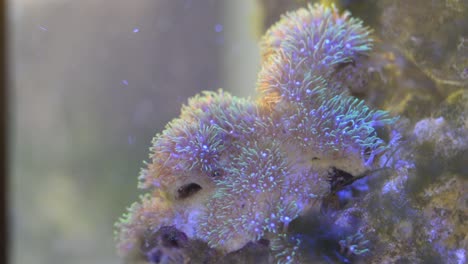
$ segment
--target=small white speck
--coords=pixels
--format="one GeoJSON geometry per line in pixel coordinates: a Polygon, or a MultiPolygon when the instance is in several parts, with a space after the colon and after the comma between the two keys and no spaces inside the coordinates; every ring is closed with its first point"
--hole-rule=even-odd
{"type": "Polygon", "coordinates": [[[122,80],[121,83],[126,86],[130,85],[129,84],[128,80],[122,80]]]}
{"type": "Polygon", "coordinates": [[[47,28],[43,26],[39,26],[39,29],[43,31],[48,31],[48,29],[47,28]]]}
{"type": "Polygon", "coordinates": [[[137,33],[141,30],[138,28],[134,28],[133,31],[133,33],[137,33]]]}
{"type": "Polygon", "coordinates": [[[223,25],[221,24],[216,24],[214,28],[215,32],[219,33],[223,31],[223,25]]]}

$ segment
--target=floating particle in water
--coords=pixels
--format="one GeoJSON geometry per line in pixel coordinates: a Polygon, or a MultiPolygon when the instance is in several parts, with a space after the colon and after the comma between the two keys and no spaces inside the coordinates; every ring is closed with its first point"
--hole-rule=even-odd
{"type": "Polygon", "coordinates": [[[216,24],[214,28],[215,30],[215,32],[219,33],[223,31],[223,25],[221,24],[216,24]]]}
{"type": "Polygon", "coordinates": [[[130,85],[129,84],[128,80],[122,80],[121,83],[126,86],[130,85]]]}
{"type": "Polygon", "coordinates": [[[39,29],[43,31],[48,31],[48,29],[47,28],[43,26],[39,26],[39,29]]]}
{"type": "Polygon", "coordinates": [[[129,145],[134,145],[136,141],[136,137],[131,135],[128,135],[128,136],[127,140],[129,145]]]}
{"type": "Polygon", "coordinates": [[[137,33],[141,31],[140,30],[139,28],[134,28],[133,31],[133,33],[137,33]]]}

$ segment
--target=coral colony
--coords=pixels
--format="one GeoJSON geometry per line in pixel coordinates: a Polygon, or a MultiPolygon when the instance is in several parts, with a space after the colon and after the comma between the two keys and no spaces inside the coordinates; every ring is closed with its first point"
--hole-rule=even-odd
{"type": "Polygon", "coordinates": [[[163,132],[157,135],[152,142],[150,162],[141,173],[139,186],[149,192],[133,205],[117,224],[118,249],[123,255],[139,246],[145,234],[169,227],[177,228],[188,239],[206,242],[210,247],[226,254],[240,249],[251,241],[267,240],[276,263],[295,263],[300,260],[301,237],[288,235],[288,226],[292,221],[320,204],[321,200],[346,181],[351,181],[354,176],[379,168],[379,161],[390,146],[376,134],[376,127],[392,124],[396,120],[384,111],[370,109],[364,102],[349,95],[345,84],[353,70],[338,73],[344,66],[351,65],[357,58],[370,52],[372,45],[369,29],[347,12],[340,14],[336,8],[314,5],[287,14],[266,33],[262,41],[262,68],[258,76],[258,100],[238,98],[223,91],[205,92],[190,99],[182,108],[180,116],[169,123],[163,132]]]}

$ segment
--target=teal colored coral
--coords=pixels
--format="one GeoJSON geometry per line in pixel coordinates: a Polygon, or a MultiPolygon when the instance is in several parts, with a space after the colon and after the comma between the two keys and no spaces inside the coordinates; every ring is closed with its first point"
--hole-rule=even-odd
{"type": "Polygon", "coordinates": [[[302,259],[300,249],[301,239],[288,234],[288,226],[294,219],[315,208],[323,198],[330,194],[335,168],[353,175],[359,175],[368,170],[378,168],[378,160],[390,147],[376,132],[376,127],[391,125],[397,120],[384,111],[371,109],[363,101],[348,95],[345,80],[339,80],[334,77],[340,65],[352,62],[359,56],[366,56],[372,46],[369,29],[363,26],[361,21],[350,17],[349,13],[340,14],[337,9],[314,5],[287,14],[267,32],[262,42],[262,67],[258,79],[259,99],[255,100],[237,98],[224,91],[205,92],[190,99],[182,109],[180,117],[170,122],[162,133],[155,137],[151,150],[150,161],[140,175],[140,187],[148,190],[148,194],[129,209],[129,213],[117,224],[120,252],[125,255],[139,244],[145,232],[167,226],[173,226],[187,235],[190,239],[204,241],[211,247],[226,253],[240,249],[249,242],[264,239],[271,240],[271,248],[278,263],[296,263],[302,259]]]}

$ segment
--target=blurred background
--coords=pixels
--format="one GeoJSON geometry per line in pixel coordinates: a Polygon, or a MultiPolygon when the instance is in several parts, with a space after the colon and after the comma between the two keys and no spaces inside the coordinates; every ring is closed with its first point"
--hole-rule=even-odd
{"type": "Polygon", "coordinates": [[[236,95],[245,96],[253,94],[258,67],[258,9],[257,2],[248,0],[238,1],[144,0],[138,1],[116,0],[13,0],[9,2],[10,63],[11,67],[10,112],[10,197],[11,263],[118,263],[113,236],[113,224],[138,197],[137,178],[140,167],[147,158],[152,137],[163,129],[167,122],[178,116],[181,106],[190,97],[203,90],[215,90],[222,87],[236,95]]]}

